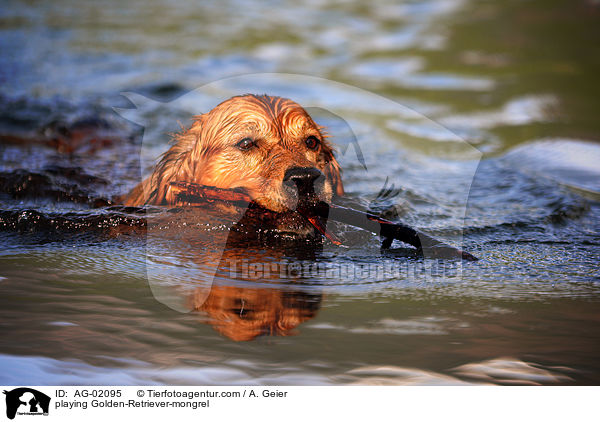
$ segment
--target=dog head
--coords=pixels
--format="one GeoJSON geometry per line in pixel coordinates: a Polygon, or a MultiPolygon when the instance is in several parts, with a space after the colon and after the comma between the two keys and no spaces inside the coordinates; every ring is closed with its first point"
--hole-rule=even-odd
{"type": "Polygon", "coordinates": [[[181,181],[227,189],[242,188],[261,206],[277,212],[295,209],[301,202],[331,201],[333,194],[342,195],[343,191],[339,165],[321,127],[317,125],[302,107],[289,99],[268,96],[245,95],[231,98],[207,113],[196,117],[192,128],[174,136],[175,144],[163,157],[151,178],[145,202],[157,204],[172,204],[177,201],[170,189],[170,182],[181,181]]]}
{"type": "Polygon", "coordinates": [[[273,288],[245,288],[233,286],[225,286],[213,285],[210,294],[196,309],[207,313],[209,317],[208,322],[218,331],[234,341],[248,341],[262,335],[269,335],[286,336],[294,334],[294,329],[304,322],[316,316],[322,299],[322,295],[295,291],[284,291],[273,288]]]}

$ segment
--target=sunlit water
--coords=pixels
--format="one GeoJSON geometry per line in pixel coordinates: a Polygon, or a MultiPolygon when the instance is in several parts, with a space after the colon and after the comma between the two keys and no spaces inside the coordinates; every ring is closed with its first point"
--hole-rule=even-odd
{"type": "Polygon", "coordinates": [[[111,2],[100,5],[63,1],[37,5],[8,2],[0,12],[0,125],[2,166],[0,176],[0,325],[0,384],[460,384],[465,383],[546,384],[597,383],[600,378],[599,249],[600,148],[598,144],[598,5],[593,2],[492,2],[437,0],[401,3],[313,1],[283,5],[235,0],[212,6],[183,1],[111,2]],[[343,233],[346,247],[326,246],[307,254],[278,249],[228,248],[202,244],[201,258],[223,264],[229,258],[327,264],[396,265],[401,274],[355,277],[312,274],[293,279],[237,277],[222,267],[202,292],[203,309],[187,313],[190,303],[148,282],[148,265],[159,253],[158,272],[170,268],[183,279],[189,266],[179,247],[173,250],[140,236],[139,225],[160,217],[162,211],[145,215],[109,206],[106,200],[133,187],[166,145],[167,134],[229,96],[245,93],[249,85],[259,93],[278,93],[303,103],[338,144],[347,194],[369,205],[389,177],[395,189],[385,204],[392,216],[475,253],[481,259],[432,276],[430,260],[416,258],[400,245],[382,255],[376,237],[351,231],[343,233]],[[312,75],[372,91],[392,101],[367,102],[340,84],[310,85],[275,78],[239,79],[241,75],[266,72],[312,75]],[[266,321],[278,314],[280,331],[266,332],[247,323],[252,311],[266,321]],[[227,77],[231,78],[196,95],[189,91],[227,77]],[[354,145],[358,143],[365,165],[358,160],[354,145]],[[115,237],[118,227],[134,228],[115,237]]]}

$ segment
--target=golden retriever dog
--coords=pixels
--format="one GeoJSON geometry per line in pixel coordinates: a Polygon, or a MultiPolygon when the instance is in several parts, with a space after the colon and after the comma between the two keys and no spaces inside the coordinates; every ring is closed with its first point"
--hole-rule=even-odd
{"type": "Polygon", "coordinates": [[[172,189],[171,182],[188,182],[225,189],[241,188],[260,206],[276,212],[283,212],[295,209],[299,202],[320,200],[329,202],[334,195],[342,195],[344,191],[340,175],[340,168],[322,127],[318,126],[300,105],[289,99],[265,95],[241,95],[226,100],[207,113],[194,117],[194,122],[190,128],[174,136],[174,144],[162,157],[151,175],[128,194],[124,199],[124,204],[132,206],[153,205],[178,205],[177,195],[172,189]]]}
{"type": "MultiPolygon", "coordinates": [[[[174,136],[172,146],[160,159],[150,176],[120,200],[127,206],[160,205],[179,207],[184,205],[172,183],[185,182],[224,189],[241,189],[258,205],[275,213],[277,233],[290,232],[297,236],[314,234],[315,227],[305,221],[289,217],[298,206],[311,206],[319,201],[330,202],[334,196],[344,194],[338,163],[324,131],[300,105],[288,99],[264,95],[242,95],[226,100],[207,113],[195,117],[191,127],[174,136]]],[[[277,335],[291,335],[299,324],[315,316],[319,308],[321,296],[270,288],[251,288],[216,284],[200,278],[196,281],[199,286],[211,285],[209,291],[202,287],[183,302],[191,300],[190,309],[205,312],[209,318],[207,322],[224,335],[236,341],[247,341],[264,334],[277,335]]],[[[253,224],[243,224],[250,232],[216,231],[205,237],[204,226],[174,224],[175,248],[180,243],[199,246],[192,248],[191,257],[199,267],[204,268],[217,263],[217,273],[223,272],[230,259],[242,257],[246,259],[254,255],[245,248],[241,255],[229,256],[240,251],[236,247],[240,235],[244,240],[255,232],[263,232],[268,223],[261,219],[253,224]],[[213,246],[224,238],[224,251],[213,246]]],[[[211,203],[208,212],[187,208],[166,218],[186,219],[189,212],[194,221],[218,221],[230,211],[227,205],[211,203]]],[[[160,230],[161,239],[171,234],[161,219],[160,230]]],[[[263,254],[257,254],[258,263],[264,258],[263,254]]]]}
{"type": "Polygon", "coordinates": [[[218,332],[235,341],[250,341],[261,335],[287,336],[296,334],[294,329],[304,322],[315,317],[319,309],[322,298],[322,294],[314,294],[298,291],[292,291],[269,288],[261,288],[230,286],[213,285],[209,295],[196,309],[205,312],[209,318],[208,323],[212,325],[218,332]]]}

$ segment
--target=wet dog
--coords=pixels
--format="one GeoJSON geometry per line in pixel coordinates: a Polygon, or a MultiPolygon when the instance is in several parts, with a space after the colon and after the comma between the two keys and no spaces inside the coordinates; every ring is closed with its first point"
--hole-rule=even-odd
{"type": "Polygon", "coordinates": [[[343,189],[339,165],[323,130],[300,105],[288,99],[264,95],[242,95],[226,100],[207,113],[195,117],[192,127],[174,136],[174,145],[164,154],[151,175],[128,194],[123,201],[125,205],[138,206],[147,205],[178,205],[178,198],[172,188],[172,182],[188,182],[225,189],[243,189],[259,206],[275,212],[284,212],[295,209],[300,204],[308,204],[320,201],[329,202],[334,195],[343,195],[343,189]]]}

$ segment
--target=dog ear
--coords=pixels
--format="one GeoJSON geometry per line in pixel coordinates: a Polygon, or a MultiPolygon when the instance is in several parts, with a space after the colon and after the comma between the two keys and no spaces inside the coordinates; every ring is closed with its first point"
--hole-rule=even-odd
{"type": "Polygon", "coordinates": [[[338,196],[342,196],[344,192],[343,184],[341,178],[341,170],[340,166],[335,157],[332,148],[325,144],[323,144],[323,153],[324,157],[325,165],[323,172],[326,178],[330,181],[335,192],[338,196]]]}
{"type": "Polygon", "coordinates": [[[200,157],[194,157],[197,145],[200,140],[201,133],[206,115],[198,115],[194,117],[194,122],[189,129],[182,128],[182,132],[172,134],[172,140],[173,146],[164,154],[152,176],[152,194],[156,195],[153,203],[161,203],[174,204],[176,200],[171,191],[171,182],[180,181],[195,182],[196,168],[200,157]]]}
{"type": "Polygon", "coordinates": [[[124,201],[125,205],[135,205],[140,206],[146,204],[159,205],[176,203],[176,199],[171,191],[171,182],[180,181],[193,181],[197,163],[191,157],[194,147],[199,141],[205,115],[194,116],[194,122],[189,129],[182,128],[182,132],[171,134],[171,148],[163,154],[152,175],[137,186],[128,194],[124,201]]]}

